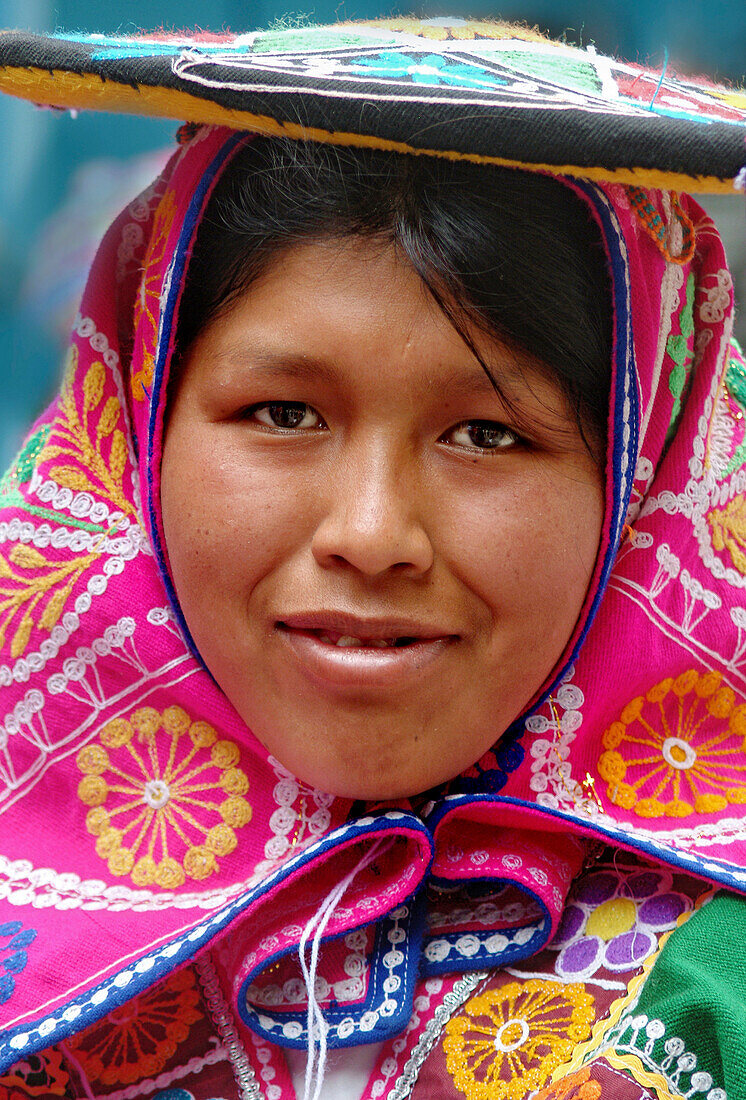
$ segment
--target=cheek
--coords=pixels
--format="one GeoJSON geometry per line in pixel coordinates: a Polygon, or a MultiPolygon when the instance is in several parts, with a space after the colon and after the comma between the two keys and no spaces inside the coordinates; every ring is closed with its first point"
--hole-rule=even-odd
{"type": "Polygon", "coordinates": [[[189,623],[190,610],[204,605],[212,612],[216,603],[223,604],[240,592],[246,595],[293,552],[309,523],[307,483],[289,471],[265,470],[260,463],[250,466],[241,459],[240,449],[223,442],[220,433],[195,431],[170,435],[164,453],[162,472],[162,511],[167,550],[178,597],[189,623]]]}
{"type": "Polygon", "coordinates": [[[544,477],[524,481],[514,490],[500,490],[491,496],[461,497],[458,506],[451,511],[449,521],[452,570],[479,597],[495,622],[522,621],[525,632],[538,635],[555,620],[569,637],[583,603],[594,568],[603,520],[603,495],[596,476],[578,481],[568,476],[544,477]]]}

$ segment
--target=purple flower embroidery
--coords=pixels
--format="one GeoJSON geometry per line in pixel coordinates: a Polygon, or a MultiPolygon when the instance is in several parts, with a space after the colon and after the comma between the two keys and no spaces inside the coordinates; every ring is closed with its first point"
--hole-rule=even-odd
{"type": "Polygon", "coordinates": [[[640,870],[628,875],[605,868],[585,876],[577,885],[566,908],[557,934],[550,947],[558,952],[555,968],[558,975],[574,980],[591,978],[602,966],[611,971],[624,972],[636,968],[656,949],[660,933],[676,926],[678,919],[692,904],[687,897],[672,890],[672,876],[664,870],[640,870]]]}

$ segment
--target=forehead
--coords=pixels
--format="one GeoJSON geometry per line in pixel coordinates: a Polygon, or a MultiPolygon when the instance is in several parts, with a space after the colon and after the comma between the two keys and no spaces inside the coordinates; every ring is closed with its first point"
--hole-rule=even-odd
{"type": "Polygon", "coordinates": [[[547,370],[526,353],[517,352],[494,336],[478,331],[444,295],[445,309],[436,300],[415,269],[393,244],[365,238],[344,238],[297,244],[274,255],[251,286],[201,332],[186,359],[186,378],[221,387],[249,374],[258,379],[280,378],[319,383],[381,384],[388,378],[403,390],[414,383],[446,393],[454,391],[495,394],[495,380],[499,389],[518,389],[522,386],[551,384],[547,370]]]}

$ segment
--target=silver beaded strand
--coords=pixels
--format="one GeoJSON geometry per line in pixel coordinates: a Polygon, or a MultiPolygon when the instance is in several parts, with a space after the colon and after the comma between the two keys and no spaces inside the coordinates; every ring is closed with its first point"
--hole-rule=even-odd
{"type": "Polygon", "coordinates": [[[215,968],[209,955],[202,955],[194,964],[199,976],[212,1019],[230,1061],[239,1090],[241,1100],[263,1100],[263,1092],[236,1030],[233,1016],[223,996],[215,968]]]}

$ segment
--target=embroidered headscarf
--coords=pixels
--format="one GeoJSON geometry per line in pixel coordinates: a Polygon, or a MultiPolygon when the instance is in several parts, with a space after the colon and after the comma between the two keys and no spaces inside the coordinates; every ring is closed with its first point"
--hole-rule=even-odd
{"type": "Polygon", "coordinates": [[[316,987],[332,1047],[375,1041],[402,1030],[411,1017],[415,977],[504,965],[540,950],[558,926],[567,890],[594,840],[606,840],[733,888],[746,890],[746,705],[743,701],[746,653],[745,365],[731,341],[732,288],[719,235],[709,217],[686,195],[566,179],[599,224],[607,252],[613,295],[614,345],[606,470],[606,514],[596,568],[577,629],[541,701],[421,816],[400,807],[353,816],[350,802],[310,788],[270,756],[242,723],[190,646],[165,563],[158,490],[166,390],[186,265],[211,189],[247,135],[203,126],[178,150],[157,183],[122,213],[100,247],[77,318],[61,393],[36,424],[0,488],[0,1000],[0,1069],[83,1028],[212,946],[224,995],[234,1001],[244,1025],[275,1043],[306,1045],[306,993],[297,958],[301,939],[324,931],[316,987]]]}

